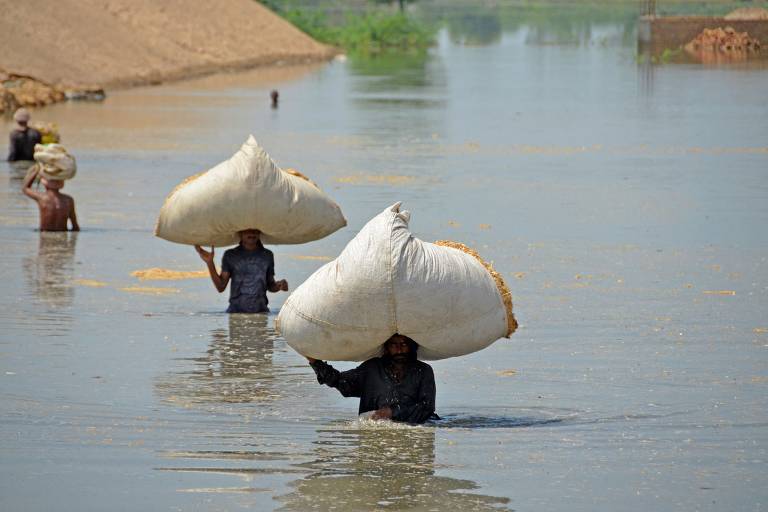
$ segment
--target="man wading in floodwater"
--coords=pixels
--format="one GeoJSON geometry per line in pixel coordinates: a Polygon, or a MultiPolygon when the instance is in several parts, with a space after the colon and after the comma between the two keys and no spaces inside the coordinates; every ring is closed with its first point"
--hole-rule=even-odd
{"type": "Polygon", "coordinates": [[[35,145],[41,143],[41,133],[35,129],[28,126],[30,115],[28,111],[24,108],[19,108],[13,116],[18,126],[9,133],[10,142],[7,160],[21,169],[28,169],[34,162],[34,149],[35,145]]]}
{"type": "Polygon", "coordinates": [[[218,273],[214,263],[214,248],[209,252],[196,245],[195,249],[207,266],[214,285],[219,292],[224,292],[231,278],[232,282],[229,301],[228,313],[258,313],[269,312],[268,303],[266,292],[288,291],[288,284],[286,280],[274,281],[274,257],[272,252],[264,247],[260,240],[260,231],[255,229],[247,229],[239,232],[241,242],[238,247],[225,251],[222,261],[221,274],[218,273]]]}
{"type": "Polygon", "coordinates": [[[410,423],[422,423],[429,419],[440,419],[435,413],[435,400],[436,390],[433,370],[428,364],[417,360],[418,344],[408,337],[399,334],[395,334],[383,344],[381,357],[369,359],[356,368],[348,371],[340,372],[325,362],[306,357],[317,375],[318,382],[337,389],[344,397],[360,397],[359,414],[371,412],[370,419],[387,419],[410,423]]]}

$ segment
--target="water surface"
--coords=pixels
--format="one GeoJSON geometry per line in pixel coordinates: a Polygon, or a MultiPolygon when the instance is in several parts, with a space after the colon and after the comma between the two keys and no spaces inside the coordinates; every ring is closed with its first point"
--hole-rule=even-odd
{"type": "MultiPolygon", "coordinates": [[[[0,505],[6,510],[270,510],[738,510],[766,508],[768,297],[768,107],[765,100],[766,70],[741,66],[638,65],[630,22],[608,17],[585,25],[510,20],[507,14],[447,28],[429,56],[262,70],[111,93],[103,104],[65,103],[34,111],[34,118],[59,123],[65,145],[78,157],[79,175],[64,188],[76,198],[82,233],[39,234],[36,205],[19,193],[20,180],[7,171],[0,178],[0,324],[0,505]],[[153,223],[165,196],[180,180],[228,158],[252,132],[281,166],[299,168],[339,202],[350,225],[324,240],[300,246],[274,246],[277,275],[296,287],[319,266],[337,255],[367,220],[397,200],[412,211],[412,231],[424,240],[453,239],[474,247],[502,273],[512,289],[520,328],[515,335],[471,356],[434,362],[442,421],[416,428],[355,422],[356,402],[317,384],[309,367],[274,331],[274,318],[287,294],[271,295],[271,315],[225,315],[226,301],[207,280],[141,281],[131,272],[154,267],[193,272],[204,268],[193,249],[153,238],[153,223]],[[269,90],[280,89],[280,108],[269,108],[269,90]]],[[[10,123],[0,126],[0,138],[6,140],[10,123]]]]}

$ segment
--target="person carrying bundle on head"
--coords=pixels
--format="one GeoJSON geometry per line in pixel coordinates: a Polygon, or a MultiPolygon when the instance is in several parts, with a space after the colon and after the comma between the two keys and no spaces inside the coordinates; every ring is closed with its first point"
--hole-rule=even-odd
{"type": "Polygon", "coordinates": [[[325,362],[309,357],[307,359],[315,372],[319,383],[335,388],[345,397],[360,397],[359,414],[369,413],[369,419],[386,419],[403,422],[420,424],[430,419],[440,419],[435,413],[435,403],[436,389],[433,370],[430,365],[417,359],[418,344],[410,338],[399,334],[394,334],[383,345],[380,357],[369,359],[356,368],[341,373],[325,362]]]}
{"type": "Polygon", "coordinates": [[[40,214],[40,231],[68,231],[68,222],[71,222],[71,231],[80,231],[76,216],[74,199],[70,196],[59,191],[64,185],[64,180],[58,179],[51,179],[41,176],[40,183],[45,187],[45,192],[40,192],[32,188],[33,183],[40,173],[41,168],[37,165],[33,165],[30,169],[23,183],[23,193],[37,202],[40,214]]]}
{"type": "Polygon", "coordinates": [[[255,229],[247,229],[239,232],[240,243],[237,247],[225,251],[222,261],[221,274],[217,270],[214,263],[214,247],[210,252],[195,244],[195,249],[207,266],[214,285],[219,292],[224,292],[231,279],[230,295],[228,313],[263,313],[269,311],[266,292],[288,291],[288,284],[286,280],[274,281],[274,254],[262,245],[260,238],[260,231],[255,229]]]}
{"type": "Polygon", "coordinates": [[[23,193],[37,202],[40,213],[40,231],[67,231],[70,222],[72,231],[80,231],[75,211],[75,202],[71,196],[60,193],[65,181],[74,177],[76,173],[76,160],[61,144],[37,144],[34,148],[33,156],[35,163],[28,171],[24,179],[22,189],[23,193]],[[38,177],[46,192],[41,192],[33,188],[33,184],[38,177]]]}

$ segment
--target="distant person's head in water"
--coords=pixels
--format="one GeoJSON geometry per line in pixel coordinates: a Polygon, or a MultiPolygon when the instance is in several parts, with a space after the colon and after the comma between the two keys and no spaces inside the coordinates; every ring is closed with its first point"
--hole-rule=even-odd
{"type": "Polygon", "coordinates": [[[31,117],[29,111],[24,108],[20,108],[15,111],[14,115],[14,119],[18,126],[18,129],[22,130],[22,131],[27,129],[29,121],[31,117]]]}
{"type": "Polygon", "coordinates": [[[31,117],[29,111],[24,108],[20,108],[15,111],[13,118],[17,125],[11,131],[9,135],[10,143],[7,161],[12,162],[30,162],[30,164],[24,166],[25,171],[34,159],[34,146],[42,142],[42,136],[39,131],[28,126],[31,117]]]}
{"type": "Polygon", "coordinates": [[[250,250],[254,250],[260,247],[261,245],[260,237],[261,233],[258,229],[247,229],[238,232],[240,239],[241,244],[245,249],[250,250]]]}
{"type": "Polygon", "coordinates": [[[278,107],[279,93],[277,90],[272,90],[270,94],[272,108],[276,108],[278,107]]]}

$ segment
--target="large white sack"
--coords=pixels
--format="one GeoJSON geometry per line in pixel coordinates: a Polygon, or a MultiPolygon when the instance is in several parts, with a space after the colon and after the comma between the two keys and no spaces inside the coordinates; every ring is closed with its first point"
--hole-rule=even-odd
{"type": "Polygon", "coordinates": [[[76,173],[76,159],[70,154],[69,154],[65,147],[59,144],[53,143],[49,144],[36,144],[34,148],[34,159],[38,165],[40,175],[46,179],[57,180],[65,180],[73,178],[76,173]]]}
{"type": "Polygon", "coordinates": [[[361,361],[377,355],[382,344],[394,333],[406,334],[419,344],[419,357],[432,360],[458,356],[481,350],[500,338],[509,336],[518,327],[512,312],[511,294],[499,275],[475,253],[464,246],[450,242],[426,243],[414,237],[408,228],[410,212],[400,211],[398,202],[369,221],[337,258],[321,267],[291,294],[281,309],[276,325],[288,344],[303,355],[317,359],[361,361]],[[438,244],[451,244],[458,248],[438,244]]]}
{"type": "Polygon", "coordinates": [[[155,227],[155,235],[170,241],[189,245],[222,246],[237,244],[239,240],[238,231],[256,228],[262,232],[261,239],[265,244],[298,244],[320,239],[345,226],[346,221],[338,205],[326,195],[313,183],[295,171],[280,169],[251,135],[236,154],[206,172],[188,178],[174,189],[165,201],[155,227]]]}

